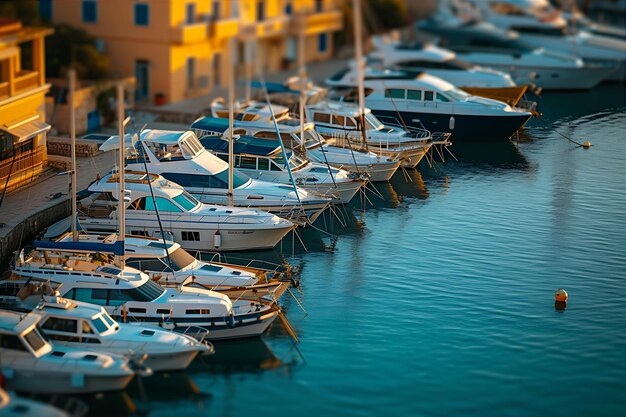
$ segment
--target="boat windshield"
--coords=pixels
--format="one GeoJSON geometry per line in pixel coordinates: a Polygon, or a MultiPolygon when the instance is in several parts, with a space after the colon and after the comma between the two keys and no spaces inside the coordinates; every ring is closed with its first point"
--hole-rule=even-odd
{"type": "Polygon", "coordinates": [[[457,88],[452,88],[452,89],[445,91],[446,97],[447,96],[455,101],[463,101],[467,99],[467,98],[471,96],[467,93],[457,88]]]}
{"type": "Polygon", "coordinates": [[[323,138],[321,138],[319,134],[313,129],[308,129],[304,131],[304,144],[307,149],[312,149],[319,146],[325,142],[323,138]]]}
{"type": "MultiPolygon", "coordinates": [[[[179,247],[179,248],[169,254],[169,258],[171,261],[171,267],[174,271],[178,271],[191,265],[197,260],[185,250],[179,247]]],[[[167,257],[162,259],[167,265],[167,257]]]]}
{"type": "Polygon", "coordinates": [[[173,200],[176,202],[186,210],[189,211],[195,208],[199,203],[199,201],[194,197],[190,195],[187,191],[183,191],[182,193],[177,196],[173,197],[173,200]]]}
{"type": "Polygon", "coordinates": [[[46,341],[41,335],[35,327],[31,331],[23,335],[26,342],[31,348],[35,352],[36,352],[46,345],[46,341]]]}
{"type": "Polygon", "coordinates": [[[114,326],[116,323],[109,315],[106,311],[101,312],[101,316],[103,319],[108,325],[110,327],[114,326]]]}
{"type": "Polygon", "coordinates": [[[91,322],[96,329],[100,334],[109,330],[109,326],[108,325],[100,315],[97,316],[91,320],[91,322]]]}
{"type": "Polygon", "coordinates": [[[366,125],[366,129],[369,130],[380,130],[380,129],[384,128],[384,126],[381,121],[375,117],[372,113],[366,113],[365,115],[366,125]]]}

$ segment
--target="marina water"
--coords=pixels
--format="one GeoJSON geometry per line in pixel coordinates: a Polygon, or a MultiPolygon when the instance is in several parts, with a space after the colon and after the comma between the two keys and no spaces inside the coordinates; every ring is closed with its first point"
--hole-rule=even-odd
{"type": "MultiPolygon", "coordinates": [[[[546,93],[539,103],[545,117],[531,121],[516,144],[476,146],[460,160],[410,173],[408,183],[401,172],[388,184],[375,186],[386,201],[369,192],[372,205],[363,213],[357,205],[349,216],[343,214],[344,229],[336,219],[332,227],[336,240],[308,230],[304,237],[309,252],[296,249],[292,257],[289,237],[281,245],[289,261],[302,267],[301,286],[294,293],[307,315],[289,293],[283,298],[288,316],[301,340],[297,349],[277,323],[263,339],[217,344],[217,355],[196,362],[186,374],[163,375],[133,383],[127,397],[149,416],[205,415],[210,416],[331,416],[580,416],[621,415],[626,407],[626,112],[624,86],[604,85],[587,93],[546,93]],[[555,310],[553,294],[557,288],[566,288],[571,298],[565,310],[555,310]],[[565,137],[594,144],[588,151],[578,147],[565,137]]],[[[95,415],[109,415],[115,401],[92,398],[95,415]]],[[[133,414],[132,406],[115,413],[133,414]]]]}

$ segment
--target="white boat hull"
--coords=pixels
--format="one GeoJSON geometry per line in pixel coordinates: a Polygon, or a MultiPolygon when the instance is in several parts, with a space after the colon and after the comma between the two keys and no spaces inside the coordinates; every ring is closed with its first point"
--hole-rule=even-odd
{"type": "Polygon", "coordinates": [[[134,374],[105,376],[95,375],[82,375],[79,368],[75,374],[67,372],[39,372],[32,368],[28,369],[13,370],[11,378],[7,378],[7,388],[20,392],[52,394],[75,394],[94,393],[110,391],[119,391],[124,389],[133,378],[134,374]]]}

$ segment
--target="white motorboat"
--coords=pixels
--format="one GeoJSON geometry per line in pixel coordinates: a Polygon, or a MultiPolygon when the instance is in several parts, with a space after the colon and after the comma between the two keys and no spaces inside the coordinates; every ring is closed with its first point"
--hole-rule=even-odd
{"type": "Polygon", "coordinates": [[[22,398],[13,393],[7,393],[4,389],[0,388],[0,416],[7,417],[22,417],[26,416],[49,417],[69,417],[71,416],[67,413],[50,405],[33,400],[32,399],[22,398]]]}
{"type": "MultiPolygon", "coordinates": [[[[146,174],[142,172],[125,171],[126,192],[130,194],[129,202],[126,202],[126,230],[129,234],[161,237],[162,228],[172,240],[191,250],[206,250],[210,248],[221,251],[260,249],[271,249],[295,226],[292,222],[261,210],[205,204],[200,202],[180,186],[167,180],[156,174],[146,174]]],[[[88,189],[92,194],[79,202],[79,225],[88,233],[110,234],[115,232],[118,226],[117,209],[119,194],[119,179],[117,174],[109,174],[91,184],[88,189]]]]}
{"type": "MultiPolygon", "coordinates": [[[[365,80],[365,104],[375,115],[387,124],[402,124],[411,127],[424,127],[432,131],[442,131],[450,133],[454,141],[482,141],[507,140],[530,119],[533,113],[512,107],[502,102],[481,97],[472,96],[441,79],[423,73],[418,78],[407,80],[365,80]]],[[[335,99],[354,100],[354,87],[350,86],[344,91],[337,89],[332,93],[335,99]]]]}
{"type": "MultiPolygon", "coordinates": [[[[151,279],[156,281],[165,286],[175,286],[184,285],[201,286],[221,293],[233,298],[255,298],[267,296],[277,300],[290,284],[296,284],[289,271],[275,264],[272,269],[254,266],[257,261],[251,261],[251,265],[242,266],[217,262],[205,262],[194,257],[177,243],[172,241],[135,235],[126,235],[124,242],[126,265],[137,269],[149,275],[151,279]]],[[[82,242],[91,242],[111,244],[118,240],[115,234],[106,236],[81,234],[78,239],[82,242]]],[[[56,242],[72,242],[71,234],[66,234],[56,242]]],[[[83,260],[89,261],[87,255],[83,255],[83,260]]],[[[78,258],[79,254],[74,252],[74,259],[78,258]]]]}
{"type": "Polygon", "coordinates": [[[38,326],[42,316],[32,314],[26,315],[8,311],[0,311],[0,354],[2,358],[2,371],[9,389],[22,392],[56,394],[91,393],[122,390],[126,387],[135,374],[129,365],[128,359],[121,356],[54,346],[43,337],[38,326]]]}
{"type": "Polygon", "coordinates": [[[16,276],[52,282],[53,289],[59,290],[62,297],[103,306],[116,320],[142,322],[148,325],[184,332],[190,327],[201,327],[210,331],[209,340],[259,336],[264,332],[278,315],[278,310],[273,302],[264,300],[232,300],[227,296],[203,287],[182,285],[178,288],[165,288],[150,279],[148,275],[128,266],[123,270],[106,262],[102,254],[124,256],[123,244],[119,241],[111,244],[88,242],[58,242],[36,241],[34,245],[36,249],[27,254],[23,251],[16,257],[12,271],[16,276]],[[84,253],[91,253],[90,259],[85,260],[84,253]]]}
{"type": "MultiPolygon", "coordinates": [[[[368,56],[368,65],[364,71],[364,79],[414,78],[422,72],[438,77],[471,94],[503,101],[512,106],[518,105],[528,88],[527,84],[517,85],[508,73],[490,68],[477,66],[461,59],[453,51],[436,46],[430,43],[401,43],[391,36],[375,36],[373,42],[377,49],[368,56]]],[[[348,69],[330,78],[325,82],[330,85],[356,84],[356,71],[353,63],[348,69]]]]}
{"type": "Polygon", "coordinates": [[[471,5],[462,3],[457,6],[454,1],[441,2],[436,13],[419,23],[419,29],[437,37],[442,44],[456,53],[459,58],[477,65],[486,66],[508,72],[517,84],[533,84],[545,90],[581,90],[593,88],[612,74],[616,69],[610,65],[592,64],[584,62],[579,56],[538,48],[520,39],[519,34],[513,31],[501,29],[491,23],[480,20],[470,12],[464,12],[463,6],[468,7],[472,10],[471,5]]]}
{"type": "MultiPolygon", "coordinates": [[[[57,346],[64,346],[87,351],[110,353],[128,357],[142,363],[155,371],[185,370],[197,355],[213,353],[213,346],[205,342],[186,335],[146,326],[139,323],[131,324],[117,322],[105,311],[103,307],[59,297],[48,284],[39,282],[33,283],[22,280],[10,280],[0,282],[0,301],[2,307],[24,312],[41,317],[39,325],[45,336],[57,346]]],[[[202,332],[200,339],[204,336],[202,332]]]]}
{"type": "MultiPolygon", "coordinates": [[[[292,117],[288,107],[272,104],[272,109],[276,118],[277,125],[284,143],[287,148],[293,149],[305,147],[304,152],[307,158],[320,164],[326,164],[360,174],[366,173],[370,182],[389,181],[400,165],[400,161],[381,156],[369,151],[338,147],[328,144],[326,140],[318,134],[313,123],[305,121],[302,127],[303,139],[300,138],[301,132],[300,120],[292,117]]],[[[234,125],[236,134],[248,135],[264,139],[277,140],[276,129],[268,105],[257,102],[250,102],[245,106],[239,105],[236,119],[234,125]]],[[[221,117],[208,118],[202,117],[194,122],[191,127],[199,138],[216,135],[227,134],[229,128],[226,120],[221,117]]],[[[212,107],[214,115],[223,116],[226,112],[221,105],[215,103],[212,107]]]]}
{"type": "MultiPolygon", "coordinates": [[[[228,164],[204,149],[192,131],[143,130],[139,136],[132,136],[137,141],[128,144],[126,161],[128,169],[145,172],[145,165],[150,173],[160,174],[165,178],[179,185],[204,203],[224,205],[229,204],[228,187],[228,164]]],[[[253,179],[235,169],[233,176],[233,202],[235,206],[264,210],[298,222],[314,222],[329,205],[331,200],[323,197],[309,195],[306,191],[294,186],[270,183],[253,179]]],[[[119,138],[115,135],[101,146],[101,151],[119,148],[119,138]]]]}
{"type": "Polygon", "coordinates": [[[616,70],[611,73],[607,79],[611,81],[620,81],[626,79],[626,40],[599,35],[583,30],[568,30],[567,22],[558,10],[551,6],[548,0],[471,0],[477,5],[484,19],[502,28],[514,30],[520,34],[521,39],[536,47],[579,56],[589,63],[594,62],[610,66],[616,66],[616,70]]]}

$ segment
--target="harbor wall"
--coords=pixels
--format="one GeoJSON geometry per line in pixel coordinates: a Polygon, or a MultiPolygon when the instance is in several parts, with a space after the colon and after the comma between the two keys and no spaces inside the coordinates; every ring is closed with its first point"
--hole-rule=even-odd
{"type": "Polygon", "coordinates": [[[14,227],[3,236],[0,237],[0,272],[5,270],[9,264],[14,252],[20,249],[24,243],[32,239],[45,228],[70,215],[69,204],[69,198],[54,205],[37,212],[24,220],[14,227]]]}

